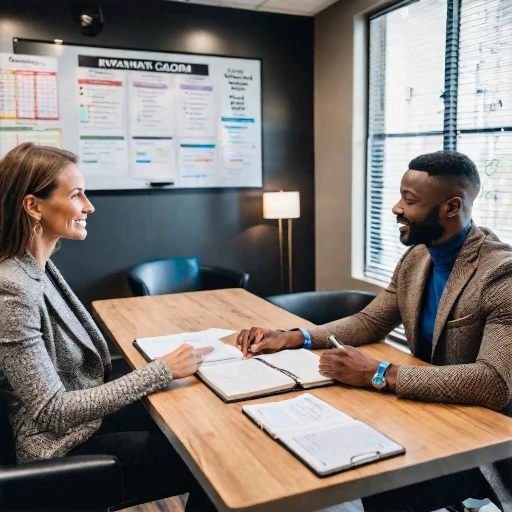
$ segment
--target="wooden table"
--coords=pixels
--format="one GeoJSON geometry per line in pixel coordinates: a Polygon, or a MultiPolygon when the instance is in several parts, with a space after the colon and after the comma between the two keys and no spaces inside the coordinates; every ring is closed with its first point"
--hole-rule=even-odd
{"type": "MultiPolygon", "coordinates": [[[[216,505],[221,510],[266,511],[309,511],[474,467],[512,456],[512,419],[480,407],[442,405],[401,400],[392,395],[338,385],[308,391],[354,417],[371,425],[406,447],[407,454],[325,478],[318,478],[291,454],[259,429],[241,413],[243,403],[225,404],[193,376],[171,384],[168,390],[153,394],[147,398],[147,406],[152,416],[216,505]]],[[[307,327],[313,325],[241,289],[231,289],[148,297],[141,297],[98,301],[93,303],[94,314],[100,325],[118,346],[122,354],[134,369],[147,364],[132,344],[134,338],[196,331],[211,327],[239,330],[253,326],[288,329],[296,327],[307,327]]],[[[410,365],[425,364],[385,343],[377,343],[360,349],[375,358],[410,365]]],[[[290,399],[298,392],[250,401],[256,403],[290,399]]],[[[235,334],[227,339],[235,342],[235,334]]]]}

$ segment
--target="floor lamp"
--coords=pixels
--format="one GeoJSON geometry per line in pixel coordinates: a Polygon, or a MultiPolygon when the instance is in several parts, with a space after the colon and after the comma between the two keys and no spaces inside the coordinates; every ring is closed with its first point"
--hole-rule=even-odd
{"type": "Polygon", "coordinates": [[[292,261],[292,218],[300,218],[300,196],[298,191],[286,192],[281,191],[279,192],[265,192],[263,195],[263,217],[266,219],[278,219],[279,233],[280,272],[281,292],[284,293],[284,279],[283,246],[283,234],[282,219],[288,219],[288,260],[289,282],[289,293],[293,292],[292,276],[293,272],[292,261]]]}

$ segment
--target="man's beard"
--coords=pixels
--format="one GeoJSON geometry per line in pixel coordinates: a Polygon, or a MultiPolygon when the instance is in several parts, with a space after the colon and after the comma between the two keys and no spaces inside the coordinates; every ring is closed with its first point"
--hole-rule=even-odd
{"type": "Polygon", "coordinates": [[[439,215],[440,206],[439,205],[432,208],[426,216],[425,219],[420,222],[409,222],[404,216],[397,216],[397,220],[402,220],[408,223],[408,235],[406,239],[404,239],[404,233],[400,233],[400,240],[403,245],[408,246],[424,244],[428,247],[432,246],[432,242],[441,238],[444,233],[444,228],[440,222],[439,215]]]}

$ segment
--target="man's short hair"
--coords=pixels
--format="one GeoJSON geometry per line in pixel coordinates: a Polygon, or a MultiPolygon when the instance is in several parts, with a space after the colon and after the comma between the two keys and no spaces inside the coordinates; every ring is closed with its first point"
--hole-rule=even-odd
{"type": "Polygon", "coordinates": [[[420,155],[409,162],[409,169],[427,172],[431,176],[442,178],[452,181],[458,181],[463,188],[471,187],[478,193],[481,184],[478,170],[474,162],[467,156],[456,151],[445,150],[420,155]]]}

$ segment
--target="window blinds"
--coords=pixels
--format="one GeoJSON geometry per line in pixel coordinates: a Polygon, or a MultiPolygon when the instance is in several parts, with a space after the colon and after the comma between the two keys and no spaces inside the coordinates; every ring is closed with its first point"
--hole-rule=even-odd
{"type": "Polygon", "coordinates": [[[445,49],[447,6],[446,0],[421,0],[414,3],[399,4],[393,11],[370,18],[369,70],[369,102],[366,249],[365,275],[384,282],[389,282],[395,267],[405,248],[400,242],[398,228],[391,210],[399,198],[400,182],[410,160],[419,154],[443,149],[443,134],[444,108],[443,95],[445,76],[445,49]]]}
{"type": "Polygon", "coordinates": [[[480,225],[491,228],[506,243],[512,242],[512,0],[421,0],[398,4],[395,8],[370,18],[369,64],[369,99],[365,275],[387,284],[404,249],[399,240],[399,234],[391,208],[399,199],[400,180],[411,159],[423,153],[443,149],[455,149],[469,155],[478,166],[482,182],[482,188],[474,208],[474,219],[480,225]]]}

